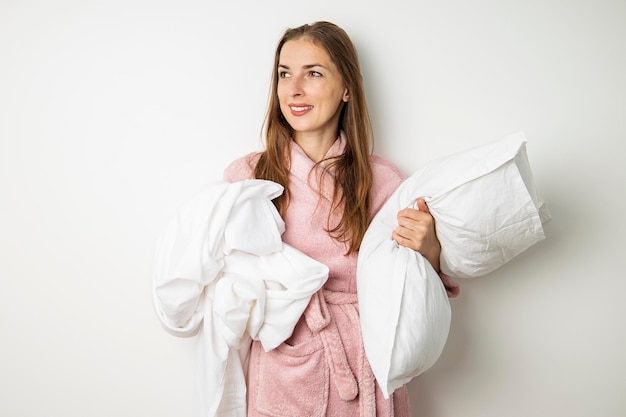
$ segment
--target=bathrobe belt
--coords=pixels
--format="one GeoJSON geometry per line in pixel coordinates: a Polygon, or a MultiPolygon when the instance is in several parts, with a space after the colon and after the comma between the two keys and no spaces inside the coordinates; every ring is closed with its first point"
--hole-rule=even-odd
{"type": "MultiPolygon", "coordinates": [[[[348,362],[344,346],[340,336],[338,327],[327,305],[345,305],[344,311],[357,328],[359,327],[359,316],[356,306],[358,302],[357,294],[331,291],[322,289],[314,294],[304,313],[306,322],[311,331],[319,334],[322,341],[327,362],[340,397],[343,401],[350,401],[355,399],[359,393],[360,411],[360,417],[376,417],[375,379],[366,357],[361,336],[359,333],[358,338],[360,346],[359,359],[359,383],[355,377],[348,362]]],[[[392,407],[390,415],[393,415],[392,407]]]]}

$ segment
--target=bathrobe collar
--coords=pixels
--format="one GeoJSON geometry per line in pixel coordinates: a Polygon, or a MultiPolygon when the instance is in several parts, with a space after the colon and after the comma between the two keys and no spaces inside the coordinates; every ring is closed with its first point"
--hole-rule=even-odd
{"type": "MultiPolygon", "coordinates": [[[[319,191],[318,185],[319,183],[319,176],[322,172],[321,168],[315,169],[315,163],[294,140],[291,143],[291,166],[290,173],[294,176],[305,183],[308,183],[316,192],[319,191]]],[[[345,134],[342,130],[339,135],[327,152],[323,159],[325,160],[339,156],[344,153],[347,141],[345,134]]],[[[324,179],[322,190],[322,196],[329,201],[332,201],[333,195],[334,180],[331,175],[327,175],[324,179]]],[[[322,161],[320,167],[326,166],[327,162],[322,161]]]]}

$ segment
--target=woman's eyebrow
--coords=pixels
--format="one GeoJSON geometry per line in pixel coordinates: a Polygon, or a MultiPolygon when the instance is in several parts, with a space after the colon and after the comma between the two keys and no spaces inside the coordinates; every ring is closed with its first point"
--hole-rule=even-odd
{"type": "MultiPolygon", "coordinates": [[[[308,64],[301,67],[304,69],[310,69],[316,67],[326,68],[327,67],[321,64],[308,64]]],[[[289,66],[283,64],[279,64],[278,67],[284,69],[290,69],[289,66]]]]}
{"type": "Polygon", "coordinates": [[[310,64],[308,65],[304,65],[303,68],[306,69],[310,69],[316,67],[327,68],[324,65],[320,64],[310,64]]]}

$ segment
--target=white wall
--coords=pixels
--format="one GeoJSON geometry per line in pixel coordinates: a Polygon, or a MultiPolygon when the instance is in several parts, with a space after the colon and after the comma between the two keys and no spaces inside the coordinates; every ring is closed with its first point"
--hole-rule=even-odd
{"type": "Polygon", "coordinates": [[[453,301],[453,325],[448,344],[438,364],[410,384],[415,416],[428,417],[615,417],[626,416],[626,350],[623,258],[625,246],[626,122],[626,3],[620,0],[406,1],[230,2],[119,0],[3,0],[0,4],[0,378],[0,416],[190,416],[196,340],[174,338],[161,329],[150,305],[151,263],[156,238],[179,205],[206,181],[219,178],[228,161],[260,146],[259,133],[265,109],[274,45],[285,27],[321,19],[333,20],[349,31],[360,52],[378,140],[375,149],[409,173],[431,159],[524,130],[529,140],[528,152],[538,186],[554,217],[546,226],[547,238],[490,276],[463,281],[463,296],[453,301]]]}

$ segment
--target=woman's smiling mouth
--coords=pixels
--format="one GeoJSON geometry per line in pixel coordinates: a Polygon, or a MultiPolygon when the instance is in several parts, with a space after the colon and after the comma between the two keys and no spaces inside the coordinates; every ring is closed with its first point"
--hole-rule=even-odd
{"type": "Polygon", "coordinates": [[[314,108],[310,105],[290,105],[289,107],[291,111],[291,113],[295,116],[301,116],[307,113],[314,108]]]}

